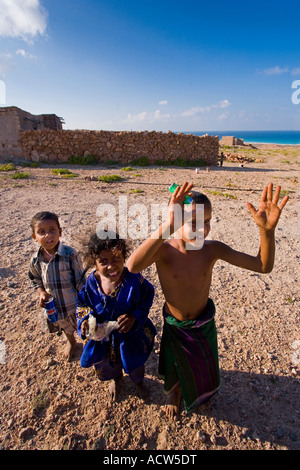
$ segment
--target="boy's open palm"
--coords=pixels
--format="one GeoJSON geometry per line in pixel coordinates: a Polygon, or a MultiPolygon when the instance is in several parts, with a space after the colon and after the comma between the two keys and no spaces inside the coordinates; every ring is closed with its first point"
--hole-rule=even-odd
{"type": "Polygon", "coordinates": [[[254,220],[259,227],[268,230],[274,230],[278,222],[281,212],[288,200],[288,196],[285,196],[279,205],[278,204],[281,186],[277,186],[273,197],[273,184],[271,183],[265,187],[262,193],[258,209],[257,211],[252,204],[248,202],[246,204],[254,220]]]}

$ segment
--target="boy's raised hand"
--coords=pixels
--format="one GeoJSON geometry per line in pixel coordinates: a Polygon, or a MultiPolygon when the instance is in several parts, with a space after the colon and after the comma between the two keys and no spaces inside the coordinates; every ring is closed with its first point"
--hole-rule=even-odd
{"type": "Polygon", "coordinates": [[[184,182],[182,185],[177,187],[171,197],[169,205],[178,204],[183,204],[183,202],[185,198],[189,193],[191,190],[193,186],[193,183],[184,182]]]}
{"type": "Polygon", "coordinates": [[[282,210],[286,204],[289,198],[288,196],[285,196],[279,205],[278,204],[281,187],[277,186],[273,197],[273,184],[269,182],[269,185],[265,187],[262,193],[258,209],[257,211],[252,204],[248,202],[246,204],[252,216],[258,227],[262,228],[266,230],[274,230],[277,224],[281,214],[282,210]]]}
{"type": "MultiPolygon", "coordinates": [[[[172,195],[169,202],[169,206],[168,215],[170,223],[170,225],[174,227],[175,225],[178,229],[175,219],[174,208],[174,206],[178,205],[182,206],[181,207],[183,211],[183,202],[185,198],[190,192],[193,186],[193,183],[183,182],[182,186],[178,186],[172,195]]],[[[181,219],[183,223],[183,219],[182,216],[180,219],[181,219]]]]}

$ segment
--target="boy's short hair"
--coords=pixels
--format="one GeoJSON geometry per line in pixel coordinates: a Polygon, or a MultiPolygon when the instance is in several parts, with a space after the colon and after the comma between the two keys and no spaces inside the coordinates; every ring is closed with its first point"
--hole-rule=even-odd
{"type": "Polygon", "coordinates": [[[211,206],[212,205],[210,200],[209,199],[205,194],[195,191],[191,191],[190,197],[192,198],[193,202],[195,202],[197,204],[202,204],[211,206]]]}
{"type": "Polygon", "coordinates": [[[55,213],[47,211],[41,211],[43,212],[39,212],[32,217],[30,224],[30,226],[32,230],[32,232],[34,232],[35,226],[36,223],[41,221],[48,220],[54,220],[57,224],[58,228],[60,228],[60,225],[58,217],[55,213]]]}
{"type": "MultiPolygon", "coordinates": [[[[202,204],[212,206],[211,202],[208,197],[204,194],[196,191],[191,191],[189,194],[189,195],[196,204],[202,204]]],[[[170,196],[168,203],[169,204],[170,204],[171,198],[170,196]]]]}

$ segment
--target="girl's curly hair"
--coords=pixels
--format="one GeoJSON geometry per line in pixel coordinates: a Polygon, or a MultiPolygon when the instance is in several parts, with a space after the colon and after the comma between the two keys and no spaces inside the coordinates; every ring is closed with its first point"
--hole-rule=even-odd
{"type": "Polygon", "coordinates": [[[92,233],[88,239],[82,241],[83,254],[84,266],[85,264],[84,275],[91,267],[95,266],[95,262],[99,255],[101,251],[106,250],[110,250],[114,252],[121,252],[125,260],[128,254],[129,248],[126,240],[121,238],[118,233],[111,233],[105,238],[99,238],[97,233],[92,233]]]}
{"type": "Polygon", "coordinates": [[[128,251],[126,240],[120,238],[118,233],[113,234],[114,238],[110,236],[105,238],[99,238],[96,233],[92,235],[88,241],[87,246],[87,250],[86,252],[87,256],[95,261],[98,257],[100,252],[104,250],[108,250],[117,251],[121,252],[125,260],[127,255],[128,251]]]}

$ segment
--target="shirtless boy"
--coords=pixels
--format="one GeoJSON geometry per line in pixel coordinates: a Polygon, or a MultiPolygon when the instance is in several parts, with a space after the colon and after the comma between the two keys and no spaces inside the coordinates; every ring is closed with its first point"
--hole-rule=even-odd
{"type": "Polygon", "coordinates": [[[204,204],[204,240],[209,233],[212,210],[210,201],[202,193],[191,192],[193,185],[186,182],[177,188],[170,199],[167,218],[154,233],[139,246],[128,259],[127,266],[130,271],[138,273],[153,263],[156,263],[158,275],[165,298],[164,314],[164,327],[161,345],[159,370],[164,378],[164,391],[167,396],[165,408],[167,416],[174,419],[179,413],[180,400],[182,395],[187,412],[206,402],[218,391],[220,385],[216,331],[214,319],[214,305],[209,296],[213,267],[217,260],[222,260],[239,267],[261,273],[269,273],[273,268],[275,252],[275,239],[274,232],[282,210],[288,199],[287,195],[278,205],[280,190],[278,185],[273,195],[273,187],[271,183],[263,189],[258,209],[249,203],[246,204],[259,230],[260,236],[260,244],[257,257],[233,249],[219,241],[205,240],[201,248],[191,249],[196,242],[196,237],[185,222],[182,228],[180,238],[167,239],[175,230],[174,209],[179,204],[183,212],[183,202],[188,193],[192,198],[192,224],[194,233],[197,204],[204,204]]]}

